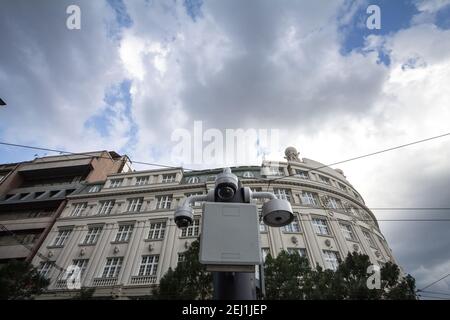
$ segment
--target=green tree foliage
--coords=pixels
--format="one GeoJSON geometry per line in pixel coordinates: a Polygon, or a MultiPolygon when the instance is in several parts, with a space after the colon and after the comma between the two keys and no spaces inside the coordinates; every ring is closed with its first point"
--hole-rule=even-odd
{"type": "Polygon", "coordinates": [[[12,260],[0,267],[0,299],[7,300],[31,299],[35,296],[41,294],[49,284],[49,280],[41,276],[35,267],[34,267],[29,263],[16,260],[12,260]]]}
{"type": "Polygon", "coordinates": [[[166,300],[173,299],[208,299],[212,297],[212,275],[206,271],[206,267],[200,263],[198,259],[199,253],[199,241],[195,240],[191,245],[189,249],[184,253],[184,261],[179,263],[175,269],[176,270],[169,269],[167,273],[163,276],[158,287],[153,290],[153,298],[166,300]]]}
{"type": "Polygon", "coordinates": [[[340,263],[337,271],[325,270],[318,265],[314,269],[310,267],[306,258],[300,257],[297,253],[291,254],[284,251],[275,258],[267,256],[265,267],[266,299],[309,299],[313,300],[320,299],[350,300],[385,299],[416,299],[415,292],[415,279],[409,275],[403,278],[397,265],[390,262],[386,263],[381,269],[380,289],[369,289],[366,282],[371,274],[366,272],[371,263],[368,256],[357,253],[349,253],[345,260],[340,263]]]}

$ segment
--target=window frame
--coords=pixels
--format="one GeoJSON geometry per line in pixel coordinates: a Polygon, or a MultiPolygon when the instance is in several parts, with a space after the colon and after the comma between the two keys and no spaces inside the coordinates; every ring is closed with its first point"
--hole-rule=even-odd
{"type": "Polygon", "coordinates": [[[200,232],[200,219],[201,218],[197,217],[195,218],[194,219],[192,225],[189,226],[181,229],[181,236],[179,237],[183,238],[198,237],[198,236],[200,232]]]}
{"type": "Polygon", "coordinates": [[[81,216],[86,209],[87,209],[87,202],[81,202],[73,204],[72,210],[69,216],[72,217],[77,217],[81,216]]]}
{"type": "Polygon", "coordinates": [[[147,240],[163,240],[166,234],[166,231],[167,225],[166,221],[153,221],[155,222],[150,222],[150,226],[149,231],[147,235],[147,240]]]}
{"type": "Polygon", "coordinates": [[[323,218],[315,217],[313,217],[311,222],[316,235],[325,236],[330,236],[331,234],[327,219],[323,218]],[[322,221],[325,224],[318,223],[317,222],[322,221]],[[323,232],[323,230],[326,230],[326,233],[323,232]]]}
{"type": "Polygon", "coordinates": [[[128,223],[126,224],[120,224],[113,242],[118,243],[128,243],[134,230],[134,224],[128,223]]]}
{"type": "Polygon", "coordinates": [[[62,247],[64,246],[72,231],[72,229],[67,228],[65,229],[59,229],[57,234],[52,242],[51,246],[56,247],[62,247]]]}
{"type": "Polygon", "coordinates": [[[300,224],[300,222],[297,216],[296,214],[292,222],[289,224],[282,227],[282,232],[285,233],[301,233],[302,231],[300,224]],[[296,226],[296,228],[293,227],[296,226]]]}
{"type": "Polygon", "coordinates": [[[144,198],[142,197],[134,197],[136,198],[131,198],[127,199],[128,203],[127,210],[127,212],[131,212],[135,213],[137,212],[141,212],[142,207],[144,202],[144,198]]]}
{"type": "Polygon", "coordinates": [[[334,271],[336,271],[339,266],[340,259],[339,252],[331,250],[323,249],[322,252],[323,259],[325,264],[325,267],[334,271]],[[332,252],[332,256],[331,254],[332,252]]]}
{"type": "Polygon", "coordinates": [[[286,200],[290,202],[291,202],[292,198],[292,193],[291,189],[285,188],[275,188],[273,189],[275,196],[278,198],[276,199],[281,199],[286,200]],[[284,192],[279,192],[282,191],[284,192]]]}
{"type": "Polygon", "coordinates": [[[136,177],[136,181],[135,184],[136,186],[140,186],[149,184],[149,176],[138,176],[140,177],[136,177]]]}
{"type": "Polygon", "coordinates": [[[168,174],[162,174],[162,178],[161,182],[164,183],[171,183],[176,182],[176,173],[172,173],[168,174]]]}
{"type": "Polygon", "coordinates": [[[344,222],[339,222],[341,232],[344,236],[345,239],[349,241],[357,241],[356,235],[350,223],[344,222]],[[347,234],[350,235],[350,238],[347,238],[346,236],[347,234]]]}
{"type": "Polygon", "coordinates": [[[83,240],[82,245],[95,245],[97,242],[103,230],[103,226],[95,225],[93,226],[88,226],[88,230],[83,240]]]}
{"type": "Polygon", "coordinates": [[[122,268],[124,257],[107,257],[106,260],[101,276],[101,278],[118,278],[119,275],[122,268]]]}
{"type": "Polygon", "coordinates": [[[300,200],[301,198],[302,205],[314,206],[318,206],[318,194],[314,192],[310,191],[307,191],[303,190],[300,195],[300,200]],[[306,200],[308,201],[305,201],[306,200]]]}
{"type": "Polygon", "coordinates": [[[96,193],[100,191],[100,186],[98,185],[93,185],[89,187],[88,192],[89,193],[96,193]]]}
{"type": "Polygon", "coordinates": [[[45,278],[48,279],[49,277],[49,273],[55,266],[55,261],[51,261],[47,260],[49,261],[41,261],[37,270],[39,274],[40,275],[45,278]],[[45,265],[45,268],[44,267],[45,265]],[[45,270],[45,273],[44,271],[45,270]]]}
{"type": "Polygon", "coordinates": [[[121,186],[123,182],[123,179],[119,178],[115,179],[111,179],[110,184],[110,188],[117,188],[121,186]]]}
{"type": "Polygon", "coordinates": [[[193,177],[189,177],[187,181],[188,184],[195,184],[200,182],[200,180],[198,176],[191,176],[193,177]]]}
{"type": "Polygon", "coordinates": [[[107,215],[111,214],[112,210],[113,209],[115,204],[115,200],[103,200],[99,202],[100,207],[97,213],[99,215],[107,215]]]}
{"type": "Polygon", "coordinates": [[[143,277],[148,276],[157,276],[157,274],[159,263],[159,255],[155,254],[156,255],[142,255],[141,260],[138,271],[137,276],[143,277]]]}
{"type": "Polygon", "coordinates": [[[295,169],[295,176],[296,176],[301,179],[308,180],[310,180],[310,177],[308,171],[299,169],[295,169]]]}
{"type": "Polygon", "coordinates": [[[319,180],[319,181],[328,185],[332,185],[331,180],[330,178],[321,174],[318,174],[319,180]]]}
{"type": "Polygon", "coordinates": [[[169,195],[162,195],[156,196],[157,203],[156,205],[156,209],[159,210],[163,210],[170,209],[172,205],[173,199],[173,195],[171,194],[169,195]]]}

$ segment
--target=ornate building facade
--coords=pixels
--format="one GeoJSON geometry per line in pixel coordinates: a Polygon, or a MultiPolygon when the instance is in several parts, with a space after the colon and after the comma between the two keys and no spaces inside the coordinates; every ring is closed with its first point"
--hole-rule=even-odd
{"type": "MultiPolygon", "coordinates": [[[[69,288],[63,275],[69,266],[78,266],[81,271],[81,286],[96,288],[95,295],[101,297],[132,298],[150,296],[152,288],[168,270],[183,260],[183,253],[201,233],[201,203],[194,206],[195,217],[193,225],[180,231],[173,221],[174,210],[185,197],[195,194],[205,194],[214,187],[214,178],[223,168],[185,172],[182,168],[110,174],[103,183],[85,183],[82,191],[67,197],[68,201],[32,263],[39,266],[41,273],[52,280],[46,298],[68,297],[77,291],[69,288]]],[[[256,191],[270,191],[291,202],[296,219],[289,225],[282,228],[272,228],[260,223],[260,240],[264,258],[268,253],[275,256],[283,250],[295,252],[307,257],[313,267],[318,264],[325,268],[336,269],[339,259],[345,258],[348,252],[357,251],[368,255],[373,263],[381,265],[389,261],[395,262],[393,255],[379,228],[376,218],[364,202],[363,198],[347,180],[342,170],[330,168],[310,159],[301,159],[294,148],[287,148],[285,162],[263,162],[262,166],[231,167],[244,185],[256,191]]],[[[258,200],[257,204],[260,208],[263,203],[258,200]]]]}

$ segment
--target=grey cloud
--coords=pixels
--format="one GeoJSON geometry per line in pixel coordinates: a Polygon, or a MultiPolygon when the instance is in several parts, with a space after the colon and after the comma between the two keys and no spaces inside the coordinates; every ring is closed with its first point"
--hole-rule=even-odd
{"type": "MultiPolygon", "coordinates": [[[[113,40],[108,37],[107,23],[113,24],[115,19],[113,11],[106,2],[92,1],[7,1],[2,3],[0,14],[0,36],[4,45],[0,53],[0,85],[3,94],[8,100],[8,107],[1,115],[4,120],[0,125],[7,140],[33,143],[37,143],[43,138],[47,145],[56,146],[67,145],[68,141],[86,140],[87,134],[83,126],[85,121],[103,107],[103,100],[106,89],[120,80],[120,64],[113,40]],[[66,25],[66,7],[72,4],[80,5],[81,11],[81,30],[67,30],[66,25]]],[[[87,140],[91,144],[96,142],[87,140]]]]}

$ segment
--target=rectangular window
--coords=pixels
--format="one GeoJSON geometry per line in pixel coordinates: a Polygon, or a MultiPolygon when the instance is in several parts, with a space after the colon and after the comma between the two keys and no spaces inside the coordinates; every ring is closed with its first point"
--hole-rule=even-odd
{"type": "Polygon", "coordinates": [[[55,264],[55,262],[53,261],[44,261],[46,262],[41,262],[37,270],[40,275],[46,278],[48,277],[48,274],[55,264]]]}
{"type": "Polygon", "coordinates": [[[71,232],[71,229],[67,229],[63,230],[60,230],[57,235],[55,239],[54,238],[53,246],[63,246],[69,236],[71,232]]]}
{"type": "Polygon", "coordinates": [[[318,204],[318,196],[316,193],[305,191],[303,191],[300,196],[302,204],[307,205],[313,206],[317,206],[318,204]]]}
{"type": "Polygon", "coordinates": [[[143,203],[143,199],[142,197],[140,198],[133,198],[128,200],[128,206],[127,211],[130,212],[139,212],[141,209],[143,203]]]}
{"type": "Polygon", "coordinates": [[[377,248],[375,243],[372,237],[368,231],[364,230],[362,230],[364,236],[366,240],[369,244],[371,247],[376,248],[377,248]]]}
{"type": "Polygon", "coordinates": [[[328,235],[330,234],[329,231],[326,219],[314,218],[312,220],[313,227],[317,235],[328,235]]]}
{"type": "Polygon", "coordinates": [[[352,228],[349,224],[344,223],[340,223],[340,227],[343,234],[346,240],[351,240],[355,241],[356,239],[355,235],[354,234],[352,228]]]}
{"type": "Polygon", "coordinates": [[[81,216],[87,207],[87,203],[76,203],[78,204],[74,204],[73,209],[70,215],[71,216],[81,216]]]}
{"type": "Polygon", "coordinates": [[[101,201],[100,203],[100,207],[98,213],[100,215],[106,215],[110,214],[113,208],[115,201],[113,200],[108,200],[106,201],[101,201]]]}
{"type": "Polygon", "coordinates": [[[98,239],[100,234],[101,234],[102,228],[101,226],[96,226],[94,227],[88,227],[88,231],[85,238],[83,242],[83,244],[91,245],[96,243],[98,239]]]}
{"type": "Polygon", "coordinates": [[[347,187],[343,184],[338,182],[338,187],[342,190],[348,192],[347,187]]]}
{"type": "Polygon", "coordinates": [[[282,227],[283,232],[290,233],[296,233],[300,232],[300,225],[297,217],[295,217],[293,221],[289,224],[282,227]]]}
{"type": "Polygon", "coordinates": [[[129,224],[125,224],[127,225],[120,225],[118,231],[116,235],[115,242],[128,242],[131,236],[133,229],[133,225],[129,224]]]}
{"type": "Polygon", "coordinates": [[[309,177],[309,173],[307,171],[296,169],[295,172],[296,172],[296,176],[302,179],[304,179],[309,180],[310,178],[309,177]]]}
{"type": "Polygon", "coordinates": [[[328,197],[328,207],[330,208],[337,209],[341,209],[342,207],[342,202],[338,199],[332,197],[328,197]]]}
{"type": "Polygon", "coordinates": [[[156,197],[157,201],[157,209],[170,209],[172,200],[172,195],[163,195],[165,196],[160,196],[156,197]]]}
{"type": "Polygon", "coordinates": [[[307,257],[306,253],[306,249],[304,248],[287,248],[287,252],[290,254],[298,254],[302,257],[307,257]]]}
{"type": "Polygon", "coordinates": [[[327,250],[323,250],[323,255],[325,263],[325,266],[328,270],[329,269],[336,271],[339,265],[339,257],[338,252],[327,250]]]}
{"type": "Polygon", "coordinates": [[[175,182],[176,176],[176,174],[164,174],[162,180],[163,183],[168,183],[175,182]]]}
{"type": "Polygon", "coordinates": [[[107,261],[102,274],[102,278],[117,278],[120,272],[123,261],[123,257],[115,257],[113,258],[107,258],[107,261]]]}
{"type": "Polygon", "coordinates": [[[78,267],[79,269],[80,274],[80,278],[84,275],[87,268],[88,263],[89,259],[74,259],[72,263],[72,265],[78,267]]]}
{"type": "Polygon", "coordinates": [[[284,171],[283,167],[279,167],[273,166],[274,167],[269,167],[270,176],[271,175],[275,175],[282,176],[284,175],[284,171]]]}
{"type": "Polygon", "coordinates": [[[95,193],[99,191],[100,190],[100,186],[96,185],[92,186],[91,186],[88,191],[88,193],[95,193]]]}
{"type": "Polygon", "coordinates": [[[110,187],[112,188],[116,188],[121,186],[123,179],[115,179],[111,180],[111,182],[110,187]]]}
{"type": "Polygon", "coordinates": [[[157,255],[149,255],[145,256],[142,256],[141,264],[139,268],[138,276],[156,276],[157,269],[159,260],[159,256],[157,255]]]}
{"type": "Polygon", "coordinates": [[[149,232],[148,237],[149,240],[152,240],[163,239],[165,235],[166,223],[167,222],[154,222],[156,223],[151,223],[149,232]]]}
{"type": "Polygon", "coordinates": [[[145,176],[141,177],[137,177],[136,180],[136,185],[144,185],[148,184],[149,178],[148,176],[145,176]]]}
{"type": "Polygon", "coordinates": [[[274,192],[275,196],[279,199],[283,199],[289,201],[291,201],[291,191],[288,189],[282,189],[274,188],[274,192]]]}
{"type": "Polygon", "coordinates": [[[186,257],[185,258],[185,254],[183,251],[182,253],[178,253],[178,260],[177,262],[179,263],[184,262],[186,257]]]}
{"type": "Polygon", "coordinates": [[[198,219],[194,219],[193,224],[190,226],[186,228],[183,228],[182,231],[181,237],[197,237],[199,234],[199,230],[200,220],[198,219]]]}
{"type": "Polygon", "coordinates": [[[319,175],[319,179],[320,181],[329,185],[331,185],[331,180],[329,178],[322,175],[319,175]]]}

